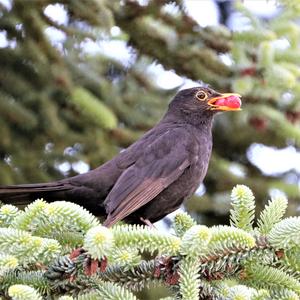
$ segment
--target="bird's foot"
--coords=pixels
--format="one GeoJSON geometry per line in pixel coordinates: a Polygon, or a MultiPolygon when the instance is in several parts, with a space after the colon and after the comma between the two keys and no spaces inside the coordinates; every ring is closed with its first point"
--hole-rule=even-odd
{"type": "Polygon", "coordinates": [[[145,219],[141,217],[140,218],[140,219],[144,224],[148,226],[152,229],[157,229],[151,222],[149,219],[145,219]]]}

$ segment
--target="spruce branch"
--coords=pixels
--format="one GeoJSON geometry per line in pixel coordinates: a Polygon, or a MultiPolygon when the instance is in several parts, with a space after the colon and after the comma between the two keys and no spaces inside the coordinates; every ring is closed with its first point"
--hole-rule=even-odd
{"type": "Polygon", "coordinates": [[[15,225],[25,226],[28,231],[11,228],[0,228],[0,241],[3,251],[0,255],[0,289],[7,293],[11,285],[28,285],[42,295],[53,295],[71,297],[78,299],[137,299],[131,291],[139,291],[148,286],[155,284],[164,284],[170,289],[174,297],[185,299],[271,299],[298,299],[300,292],[299,242],[299,217],[292,217],[281,220],[287,205],[286,198],[273,198],[262,212],[257,227],[252,228],[254,205],[252,192],[244,186],[237,186],[233,191],[235,224],[243,228],[231,226],[212,226],[196,225],[188,215],[182,214],[175,218],[175,226],[178,236],[164,233],[149,227],[133,225],[119,225],[109,228],[98,225],[98,221],[93,222],[94,218],[79,207],[62,202],[54,202],[54,206],[38,200],[10,221],[15,225]],[[57,240],[34,236],[30,232],[43,232],[38,228],[48,228],[52,223],[51,214],[58,211],[58,220],[66,216],[67,229],[71,226],[70,216],[74,216],[73,228],[76,233],[83,232],[82,248],[74,250],[70,255],[62,256],[61,247],[57,240]],[[145,260],[145,252],[155,254],[145,260]],[[38,206],[42,208],[38,214],[37,210],[38,206]]]}
{"type": "MultiPolygon", "coordinates": [[[[13,220],[10,227],[18,229],[28,230],[35,235],[52,238],[58,241],[63,246],[64,251],[72,249],[77,246],[82,245],[84,234],[88,229],[99,224],[99,221],[86,210],[74,203],[60,201],[60,202],[47,203],[42,200],[36,200],[36,201],[27,206],[25,210],[19,213],[13,220]]],[[[54,245],[52,241],[52,250],[54,245]]]]}
{"type": "Polygon", "coordinates": [[[60,231],[54,231],[50,234],[52,239],[53,239],[58,241],[62,247],[62,253],[68,253],[74,249],[82,246],[84,238],[84,234],[85,233],[72,230],[68,230],[62,231],[58,230],[60,231]]]}
{"type": "Polygon", "coordinates": [[[276,269],[273,267],[256,264],[252,263],[253,264],[246,264],[245,267],[243,276],[245,276],[245,280],[255,287],[264,288],[269,287],[267,288],[271,289],[277,286],[278,287],[284,287],[293,291],[299,296],[300,294],[300,282],[280,269],[276,269]]]}
{"type": "Polygon", "coordinates": [[[237,299],[242,300],[252,300],[252,298],[253,290],[250,288],[244,285],[236,285],[232,287],[229,287],[228,292],[228,296],[227,294],[228,299],[237,300],[237,299]]]}
{"type": "Polygon", "coordinates": [[[58,300],[97,300],[101,299],[114,300],[137,300],[137,298],[132,294],[130,292],[123,289],[122,288],[112,284],[113,283],[101,283],[98,287],[97,289],[88,291],[83,293],[80,293],[76,298],[71,296],[63,296],[58,298],[58,300]]]}
{"type": "Polygon", "coordinates": [[[200,269],[203,277],[209,280],[220,279],[228,277],[233,276],[239,272],[242,268],[243,264],[247,262],[258,261],[264,264],[272,264],[278,260],[275,252],[271,248],[266,245],[260,246],[249,249],[238,248],[236,249],[232,249],[229,251],[224,250],[223,252],[218,251],[215,255],[213,252],[205,258],[200,258],[200,269]]]}
{"type": "Polygon", "coordinates": [[[97,290],[99,297],[104,299],[111,300],[137,300],[137,298],[128,290],[113,283],[109,282],[102,282],[98,285],[97,290]]]}
{"type": "Polygon", "coordinates": [[[79,291],[96,287],[99,281],[111,282],[119,284],[132,290],[138,291],[148,285],[148,283],[159,282],[160,275],[165,271],[165,264],[159,262],[162,260],[158,259],[147,261],[141,261],[139,265],[128,267],[117,264],[109,264],[105,270],[98,270],[96,276],[90,277],[82,275],[84,265],[86,264],[87,254],[84,252],[75,259],[71,260],[68,256],[59,257],[54,263],[50,264],[45,276],[49,281],[54,289],[70,290],[79,291]],[[71,277],[75,280],[70,281],[71,277]]]}
{"type": "Polygon", "coordinates": [[[15,269],[19,264],[19,260],[14,256],[9,254],[1,253],[0,256],[0,272],[2,273],[4,271],[11,269],[15,269]]]}
{"type": "Polygon", "coordinates": [[[49,259],[56,256],[60,253],[60,246],[57,241],[48,239],[44,239],[40,237],[33,236],[29,233],[25,231],[9,228],[0,228],[0,245],[2,253],[10,254],[13,255],[22,262],[33,262],[43,253],[47,254],[49,259]]]}
{"type": "Polygon", "coordinates": [[[289,267],[287,268],[296,278],[300,279],[300,249],[297,244],[297,246],[294,247],[290,249],[284,251],[284,257],[280,261],[282,264],[284,268],[289,267]]]}
{"type": "MultiPolygon", "coordinates": [[[[248,108],[249,114],[258,117],[267,118],[269,123],[268,129],[273,132],[276,136],[283,138],[281,139],[286,139],[286,135],[295,140],[295,145],[300,145],[300,129],[289,122],[286,122],[286,117],[281,114],[276,110],[263,104],[258,104],[254,105],[249,105],[248,108]]],[[[279,77],[278,80],[282,80],[279,77]]]]}
{"type": "Polygon", "coordinates": [[[15,218],[13,223],[12,224],[13,227],[17,229],[24,230],[33,231],[37,225],[38,224],[37,220],[40,220],[45,208],[49,205],[47,203],[41,199],[38,199],[26,207],[24,212],[23,212],[16,218],[15,218]]]}
{"type": "Polygon", "coordinates": [[[108,256],[108,261],[110,261],[114,264],[124,267],[124,270],[129,269],[135,266],[139,265],[142,259],[140,254],[138,250],[136,249],[132,249],[129,247],[126,247],[122,248],[117,248],[112,251],[110,251],[110,256],[108,256]]]}
{"type": "Polygon", "coordinates": [[[88,250],[89,254],[91,254],[92,258],[100,259],[113,247],[114,241],[114,237],[112,232],[107,228],[103,226],[99,225],[99,226],[91,228],[87,233],[84,240],[84,248],[88,250]]]}
{"type": "Polygon", "coordinates": [[[188,230],[193,226],[197,224],[196,223],[188,214],[184,212],[185,213],[180,213],[175,216],[174,223],[173,225],[176,235],[180,237],[188,230]]]}
{"type": "Polygon", "coordinates": [[[185,257],[180,261],[179,266],[179,292],[183,300],[198,300],[199,298],[200,287],[199,270],[199,266],[197,258],[193,257],[185,257]]]}
{"type": "Polygon", "coordinates": [[[117,127],[117,119],[113,112],[101,101],[98,99],[87,90],[82,88],[76,88],[73,93],[70,99],[87,118],[87,120],[91,120],[97,125],[103,128],[108,129],[112,129],[117,127]]]}
{"type": "Polygon", "coordinates": [[[270,292],[268,290],[264,289],[258,289],[260,290],[256,290],[253,294],[252,299],[255,300],[269,300],[270,298],[270,292]]]}
{"type": "Polygon", "coordinates": [[[29,286],[25,285],[19,285],[12,285],[8,290],[8,295],[14,300],[42,300],[42,298],[37,291],[33,288],[29,286]]]}
{"type": "Polygon", "coordinates": [[[207,246],[207,253],[216,253],[220,252],[229,251],[232,249],[249,249],[253,248],[256,244],[255,238],[249,233],[241,229],[223,225],[214,226],[210,229],[211,233],[211,237],[209,242],[207,246]]]}
{"type": "Polygon", "coordinates": [[[286,288],[274,288],[276,289],[272,289],[270,293],[270,297],[271,299],[280,300],[299,300],[299,294],[298,294],[291,290],[286,288]]]}
{"type": "Polygon", "coordinates": [[[5,291],[11,286],[17,284],[24,285],[28,285],[32,287],[38,291],[39,293],[44,294],[50,293],[51,287],[51,286],[47,280],[44,276],[44,272],[42,271],[28,271],[20,270],[14,269],[16,270],[9,270],[0,276],[0,291],[5,291]]]}
{"type": "Polygon", "coordinates": [[[0,226],[2,227],[6,227],[10,226],[14,219],[21,213],[17,207],[13,205],[4,205],[0,207],[0,226]]]}
{"type": "MultiPolygon", "coordinates": [[[[215,46],[219,49],[226,49],[231,44],[225,39],[230,35],[224,27],[220,30],[216,29],[209,31],[211,35],[208,40],[206,30],[202,34],[197,34],[195,30],[193,34],[187,33],[185,38],[192,40],[195,46],[187,49],[182,41],[186,39],[178,39],[176,31],[172,37],[171,46],[169,39],[158,30],[162,24],[172,30],[170,26],[161,22],[155,22],[152,16],[147,16],[140,15],[140,11],[151,12],[151,5],[144,7],[136,2],[133,5],[131,1],[126,1],[123,14],[116,12],[115,16],[117,25],[131,36],[131,44],[144,53],[154,58],[167,67],[173,66],[178,74],[188,74],[189,77],[196,80],[200,78],[205,81],[213,83],[215,86],[226,85],[226,80],[219,75],[230,76],[231,71],[219,58],[215,51],[202,45],[199,41],[204,38],[206,43],[215,46]],[[138,17],[132,16],[132,7],[139,11],[138,17]],[[133,17],[130,23],[127,22],[129,15],[133,17]],[[219,41],[220,43],[213,42],[211,37],[215,35],[214,41],[219,41]],[[172,61],[177,61],[176,65],[172,64],[172,61]],[[224,39],[218,39],[218,35],[224,39]],[[135,29],[140,27],[140,31],[135,29]],[[187,62],[186,57],[190,57],[187,62]],[[222,43],[221,41],[227,41],[222,43]]],[[[188,16],[182,16],[182,23],[186,23],[191,18],[188,16]]],[[[199,31],[204,30],[199,27],[199,31]]],[[[159,11],[155,15],[159,15],[159,11]]],[[[193,27],[197,26],[195,23],[193,27]]]]}
{"type": "Polygon", "coordinates": [[[57,201],[48,204],[44,209],[44,213],[45,217],[48,221],[40,222],[39,226],[36,229],[34,233],[44,235],[49,234],[55,229],[59,231],[70,230],[81,232],[87,232],[91,228],[100,224],[96,217],[80,206],[74,203],[62,201],[57,201]]]}
{"type": "Polygon", "coordinates": [[[149,251],[151,254],[158,250],[160,252],[166,255],[173,255],[178,253],[180,246],[181,242],[179,238],[166,233],[163,233],[151,228],[143,226],[135,225],[131,226],[125,225],[120,226],[116,226],[112,228],[113,235],[115,240],[115,246],[120,247],[127,246],[138,249],[141,251],[149,251]]]}
{"type": "Polygon", "coordinates": [[[257,222],[258,224],[258,229],[261,234],[264,235],[268,234],[275,224],[279,222],[282,218],[287,208],[288,200],[284,197],[280,196],[272,199],[260,214],[260,217],[257,222]]]}
{"type": "Polygon", "coordinates": [[[81,292],[76,297],[66,296],[60,297],[59,300],[93,300],[103,299],[112,300],[137,300],[136,296],[129,291],[115,284],[108,282],[99,282],[96,288],[87,290],[83,292],[81,292]]]}
{"type": "Polygon", "coordinates": [[[42,263],[47,264],[54,260],[60,253],[61,255],[62,248],[60,244],[56,240],[52,239],[43,238],[42,241],[40,252],[38,253],[38,257],[37,259],[42,263]]]}
{"type": "Polygon", "coordinates": [[[158,284],[160,275],[164,270],[165,265],[160,265],[160,259],[155,259],[157,260],[143,261],[139,265],[129,269],[116,265],[106,267],[108,268],[103,272],[98,272],[99,279],[106,281],[115,282],[124,286],[132,290],[139,291],[150,283],[157,282],[158,284]]]}
{"type": "Polygon", "coordinates": [[[208,244],[209,244],[212,234],[209,228],[203,225],[194,225],[194,226],[187,230],[184,234],[182,238],[182,241],[180,250],[180,254],[192,257],[196,257],[204,254],[208,244]]]}
{"type": "Polygon", "coordinates": [[[274,225],[272,229],[269,233],[267,237],[270,243],[274,248],[279,249],[286,249],[286,250],[290,249],[294,247],[299,247],[300,239],[299,233],[300,231],[300,217],[290,217],[285,219],[274,225]]]}
{"type": "Polygon", "coordinates": [[[254,197],[251,190],[247,187],[243,185],[238,185],[232,190],[231,197],[233,209],[232,208],[230,212],[230,223],[231,225],[246,231],[251,231],[253,222],[254,221],[255,207],[254,197]]]}

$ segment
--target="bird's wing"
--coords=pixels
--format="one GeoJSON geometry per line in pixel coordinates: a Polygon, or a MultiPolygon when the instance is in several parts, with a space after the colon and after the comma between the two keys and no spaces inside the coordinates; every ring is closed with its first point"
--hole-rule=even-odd
{"type": "Polygon", "coordinates": [[[105,201],[106,209],[108,216],[104,224],[106,226],[111,226],[146,204],[153,199],[167,187],[182,175],[185,169],[190,165],[189,156],[187,149],[187,133],[183,134],[182,130],[173,130],[162,135],[149,145],[145,145],[145,149],[139,159],[122,174],[108,195],[105,201]]]}

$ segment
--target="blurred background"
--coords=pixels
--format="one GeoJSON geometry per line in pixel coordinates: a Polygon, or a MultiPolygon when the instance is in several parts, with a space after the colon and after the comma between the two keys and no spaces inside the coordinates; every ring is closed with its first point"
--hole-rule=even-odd
{"type": "MultiPolygon", "coordinates": [[[[133,142],[160,119],[177,90],[205,83],[222,92],[234,91],[243,95],[243,110],[239,113],[230,113],[219,115],[214,124],[214,148],[207,177],[193,198],[184,207],[202,224],[221,224],[228,223],[229,197],[232,187],[237,184],[247,184],[255,193],[259,209],[273,194],[285,193],[289,199],[289,215],[299,214],[300,186],[300,49],[300,5],[298,0],[283,1],[245,0],[113,0],[0,0],[0,185],[43,182],[83,173],[105,162],[133,142]]],[[[167,227],[171,216],[162,223],[167,227]]]]}

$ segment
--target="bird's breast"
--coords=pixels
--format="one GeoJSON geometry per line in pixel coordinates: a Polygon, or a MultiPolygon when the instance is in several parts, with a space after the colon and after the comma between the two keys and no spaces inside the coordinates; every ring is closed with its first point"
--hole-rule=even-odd
{"type": "Polygon", "coordinates": [[[208,167],[211,154],[212,146],[212,142],[208,135],[203,138],[197,139],[191,151],[191,165],[182,176],[182,180],[189,189],[189,194],[186,196],[188,197],[192,195],[202,182],[207,172],[208,167]]]}

